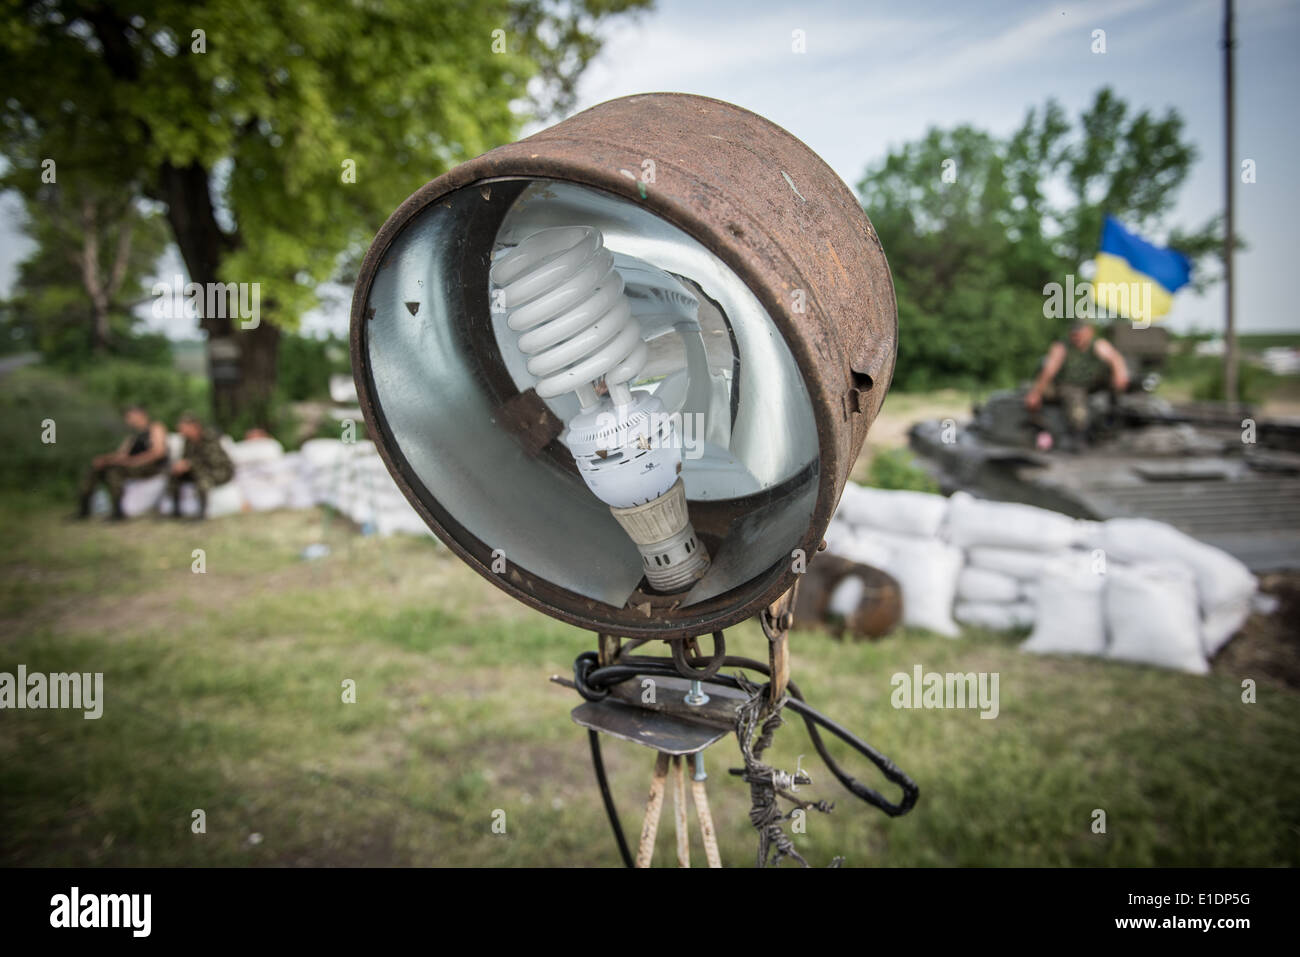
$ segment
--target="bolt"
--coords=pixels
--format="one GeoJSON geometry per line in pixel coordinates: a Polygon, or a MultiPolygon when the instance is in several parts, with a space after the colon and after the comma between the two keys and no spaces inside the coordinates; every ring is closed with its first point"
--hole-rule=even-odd
{"type": "Polygon", "coordinates": [[[704,781],[708,778],[704,768],[702,752],[695,752],[694,759],[694,770],[693,781],[704,781]]]}
{"type": "Polygon", "coordinates": [[[691,684],[690,690],[684,698],[685,703],[691,706],[701,706],[707,703],[710,699],[708,695],[703,692],[702,688],[702,684],[700,680],[693,680],[691,684]]]}

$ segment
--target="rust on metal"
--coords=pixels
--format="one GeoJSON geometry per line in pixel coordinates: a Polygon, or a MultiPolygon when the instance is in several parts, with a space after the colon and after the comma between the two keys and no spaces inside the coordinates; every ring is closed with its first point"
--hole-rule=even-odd
{"type": "MultiPolygon", "coordinates": [[[[477,187],[489,198],[493,180],[532,178],[569,182],[633,200],[710,249],[746,284],[776,325],[803,375],[816,425],[819,448],[817,501],[799,546],[807,558],[816,551],[893,374],[897,336],[895,291],[879,239],[852,193],[822,159],[783,129],[744,109],[713,99],[683,94],[647,94],[603,103],[519,142],[499,147],[440,176],[409,197],[380,229],[363,263],[352,307],[351,352],[360,403],[369,430],[398,486],[438,537],[485,578],[544,613],[592,631],[636,637],[685,638],[715,631],[752,617],[792,589],[798,562],[779,562],[739,588],[683,607],[662,596],[636,595],[621,609],[578,596],[523,568],[507,577],[491,573],[490,549],[457,523],[445,503],[431,502],[393,444],[377,402],[369,364],[366,313],[371,288],[390,245],[415,216],[458,190],[477,187]],[[624,174],[652,156],[658,166],[652,189],[624,174]]],[[[735,518],[721,509],[702,509],[695,526],[707,545],[735,518]]],[[[535,422],[543,437],[555,431],[554,422],[535,422]]]]}

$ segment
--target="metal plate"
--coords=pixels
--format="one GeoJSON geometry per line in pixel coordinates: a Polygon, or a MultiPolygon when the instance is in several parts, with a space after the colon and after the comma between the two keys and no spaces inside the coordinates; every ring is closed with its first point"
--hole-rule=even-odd
{"type": "Polygon", "coordinates": [[[579,725],[624,740],[633,742],[670,755],[683,755],[697,753],[727,736],[730,730],[676,716],[627,705],[608,699],[598,702],[584,702],[571,711],[571,718],[579,725]]]}

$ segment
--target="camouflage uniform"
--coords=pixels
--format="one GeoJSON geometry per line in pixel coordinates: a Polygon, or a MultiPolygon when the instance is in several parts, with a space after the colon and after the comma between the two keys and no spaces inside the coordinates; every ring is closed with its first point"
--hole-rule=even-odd
{"type": "Polygon", "coordinates": [[[1068,342],[1064,343],[1066,350],[1065,360],[1053,380],[1044,391],[1045,401],[1060,403],[1071,432],[1082,434],[1087,431],[1090,416],[1088,404],[1088,398],[1091,393],[1106,388],[1110,381],[1111,370],[1108,364],[1095,353],[1098,340],[1094,340],[1087,349],[1081,351],[1068,342]]]}
{"type": "MultiPolygon", "coordinates": [[[[106,487],[112,503],[113,515],[118,518],[122,517],[121,500],[126,481],[130,479],[143,479],[157,475],[166,469],[168,462],[166,455],[142,465],[109,465],[90,468],[80,485],[81,515],[89,515],[90,500],[96,486],[102,482],[106,487]]],[[[127,455],[137,455],[149,449],[151,442],[149,429],[131,435],[127,455]]]]}
{"type": "Polygon", "coordinates": [[[168,491],[172,498],[174,509],[173,514],[179,516],[180,485],[184,482],[192,482],[198,495],[201,515],[206,514],[208,492],[213,488],[229,482],[234,476],[233,463],[221,444],[218,433],[205,427],[197,441],[186,439],[181,458],[189,463],[189,470],[179,475],[172,475],[169,480],[168,491]]]}

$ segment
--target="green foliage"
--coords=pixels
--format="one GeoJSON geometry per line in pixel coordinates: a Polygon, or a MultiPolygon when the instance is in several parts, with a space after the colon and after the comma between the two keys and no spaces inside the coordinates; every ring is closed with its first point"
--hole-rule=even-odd
{"type": "Polygon", "coordinates": [[[351,374],[347,342],[333,335],[325,339],[314,339],[296,335],[286,335],[280,340],[278,382],[281,395],[288,400],[296,401],[328,398],[328,378],[334,374],[351,374]]]}
{"type": "MultiPolygon", "coordinates": [[[[1145,110],[1134,115],[1109,89],[1102,89],[1074,127],[1056,102],[1031,110],[1015,133],[1000,139],[966,125],[945,131],[934,129],[870,167],[857,189],[885,248],[895,280],[899,312],[899,353],[893,388],[913,391],[947,387],[1007,387],[1029,376],[1049,343],[1063,333],[1065,323],[1043,318],[1044,284],[1062,282],[1095,252],[1104,214],[1113,214],[1147,235],[1155,235],[1195,157],[1194,147],[1182,141],[1182,120],[1174,110],[1159,119],[1145,110]]],[[[1196,259],[1217,248],[1213,222],[1192,234],[1170,234],[1170,243],[1196,259]]]]}
{"type": "Polygon", "coordinates": [[[905,448],[895,448],[878,451],[872,458],[867,475],[866,484],[877,489],[908,490],[936,493],[940,491],[939,486],[927,472],[916,464],[915,457],[905,448]]]}
{"type": "MultiPolygon", "coordinates": [[[[193,282],[260,282],[264,319],[290,330],[317,301],[316,290],[327,279],[346,276],[381,222],[414,189],[465,159],[514,138],[523,122],[540,111],[569,105],[575,81],[599,46],[597,26],[606,18],[645,7],[647,0],[375,0],[361,4],[314,0],[272,5],[256,0],[143,0],[126,6],[53,1],[12,6],[0,32],[7,88],[0,104],[0,150],[12,166],[0,183],[30,197],[39,191],[45,158],[57,160],[59,182],[164,203],[172,231],[193,282]]],[[[247,377],[231,398],[247,405],[266,401],[273,383],[247,377]]],[[[229,319],[205,316],[203,323],[212,335],[230,332],[229,319]]]]}
{"type": "MultiPolygon", "coordinates": [[[[1267,370],[1249,362],[1238,362],[1237,385],[1238,397],[1241,402],[1256,403],[1264,400],[1277,383],[1278,378],[1267,370]]],[[[1194,379],[1190,396],[1196,400],[1226,401],[1224,385],[1224,365],[1222,359],[1212,358],[1201,373],[1194,379]]]]}
{"type": "Polygon", "coordinates": [[[0,445],[5,451],[0,457],[0,489],[42,492],[66,498],[70,512],[72,491],[95,455],[113,450],[127,431],[117,410],[65,375],[44,367],[25,367],[0,378],[0,445]],[[43,422],[53,419],[55,430],[53,443],[42,442],[43,422]]]}
{"type": "Polygon", "coordinates": [[[164,366],[144,365],[126,360],[109,360],[95,364],[79,378],[88,393],[97,398],[115,414],[129,404],[142,404],[155,419],[160,419],[172,430],[181,413],[188,410],[201,415],[207,404],[208,386],[204,379],[164,366]]]}
{"type": "Polygon", "coordinates": [[[76,187],[44,183],[25,199],[25,232],[38,246],[19,266],[12,294],[0,311],[0,336],[12,351],[40,351],[47,360],[74,369],[106,354],[126,356],[144,361],[167,361],[167,346],[162,336],[136,333],[132,306],[148,298],[143,284],[167,243],[167,225],[157,208],[149,208],[116,190],[95,189],[83,183],[76,187]]]}

